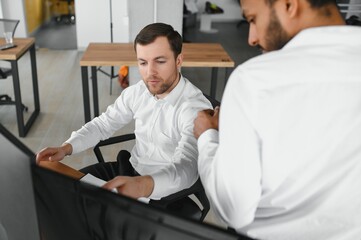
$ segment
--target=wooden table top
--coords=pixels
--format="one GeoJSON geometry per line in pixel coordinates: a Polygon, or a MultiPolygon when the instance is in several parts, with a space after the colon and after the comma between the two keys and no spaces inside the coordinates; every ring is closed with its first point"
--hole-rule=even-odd
{"type": "MultiPolygon", "coordinates": [[[[131,66],[137,66],[137,61],[135,52],[132,43],[90,43],[83,55],[80,61],[80,66],[120,66],[124,65],[131,66]]],[[[219,43],[184,43],[182,52],[184,57],[182,67],[234,67],[235,63],[219,43]]]]}
{"type": "MultiPolygon", "coordinates": [[[[0,50],[0,60],[16,60],[20,58],[29,48],[33,43],[34,45],[35,39],[33,38],[14,38],[13,43],[18,46],[13,48],[2,50],[0,50]]],[[[0,38],[0,45],[5,44],[5,40],[4,38],[0,38]]]]}
{"type": "Polygon", "coordinates": [[[60,162],[41,161],[39,164],[39,166],[59,173],[75,179],[80,179],[86,174],[81,173],[81,172],[66,165],[60,162]]]}

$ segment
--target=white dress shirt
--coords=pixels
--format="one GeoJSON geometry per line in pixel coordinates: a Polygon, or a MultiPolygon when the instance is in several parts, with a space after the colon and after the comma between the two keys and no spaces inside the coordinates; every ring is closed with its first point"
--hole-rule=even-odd
{"type": "Polygon", "coordinates": [[[361,27],[341,26],[306,29],[296,36],[282,49],[259,56],[239,66],[231,75],[223,97],[220,112],[219,136],[217,130],[209,130],[202,134],[198,140],[199,153],[198,168],[203,184],[217,214],[226,223],[238,231],[260,239],[288,239],[322,240],[329,239],[361,239],[361,31],[361,27]]]}
{"type": "Polygon", "coordinates": [[[150,93],[143,81],[140,81],[136,84],[125,89],[117,99],[114,104],[108,107],[106,111],[86,124],[80,129],[72,134],[70,138],[65,142],[72,144],[74,154],[94,146],[101,140],[104,140],[110,137],[118,130],[134,119],[135,121],[135,129],[136,141],[131,153],[130,161],[135,170],[142,175],[151,175],[154,181],[154,189],[150,198],[157,199],[174,193],[191,186],[198,179],[197,166],[197,161],[198,153],[196,140],[193,135],[194,120],[198,111],[205,109],[211,108],[211,105],[198,88],[197,88],[186,79],[182,77],[174,89],[164,99],[158,99],[150,93]]]}

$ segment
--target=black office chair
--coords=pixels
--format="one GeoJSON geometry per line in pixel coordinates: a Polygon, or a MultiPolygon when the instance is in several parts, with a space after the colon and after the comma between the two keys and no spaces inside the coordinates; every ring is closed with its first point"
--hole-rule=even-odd
{"type": "MultiPolygon", "coordinates": [[[[14,34],[17,27],[19,23],[19,20],[4,19],[0,19],[0,33],[4,34],[6,32],[12,32],[12,37],[14,37],[14,34]]],[[[15,103],[9,95],[5,94],[1,94],[0,97],[0,105],[14,105],[15,103]]],[[[11,71],[12,72],[10,68],[0,68],[0,79],[7,79],[8,76],[11,75],[11,71]]],[[[27,111],[29,109],[24,105],[22,105],[23,110],[27,111]]]]}
{"type": "MultiPolygon", "coordinates": [[[[162,198],[159,200],[150,200],[149,204],[168,211],[174,214],[185,217],[200,221],[203,221],[209,211],[210,207],[209,202],[202,185],[200,178],[189,188],[182,190],[178,192],[162,198]],[[189,197],[193,194],[198,200],[201,206],[197,206],[199,205],[189,197]]],[[[108,169],[104,168],[111,168],[109,172],[117,172],[117,162],[109,162],[105,163],[104,159],[101,152],[100,147],[110,145],[127,141],[134,140],[136,135],[132,134],[125,134],[127,135],[116,136],[100,142],[95,146],[93,150],[99,163],[98,167],[95,172],[90,172],[95,170],[93,167],[91,171],[88,167],[79,170],[85,173],[90,173],[96,175],[101,175],[105,178],[109,179],[107,175],[108,169]]],[[[206,95],[205,95],[211,103],[213,107],[219,106],[220,102],[206,95]]]]}

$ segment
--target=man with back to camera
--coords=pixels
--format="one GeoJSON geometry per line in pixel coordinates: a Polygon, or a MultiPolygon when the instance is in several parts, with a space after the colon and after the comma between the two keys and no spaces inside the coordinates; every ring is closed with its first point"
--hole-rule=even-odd
{"type": "Polygon", "coordinates": [[[216,109],[212,115],[207,111],[200,111],[195,121],[194,133],[198,141],[199,156],[198,169],[204,187],[215,212],[225,223],[239,232],[261,239],[360,239],[361,229],[361,145],[361,27],[346,26],[334,0],[240,0],[244,15],[250,25],[249,34],[249,44],[260,48],[266,53],[256,57],[239,66],[231,75],[223,96],[221,110],[216,109]]]}
{"type": "MultiPolygon", "coordinates": [[[[198,178],[196,160],[198,156],[196,141],[193,135],[193,122],[199,110],[206,109],[212,106],[200,90],[193,85],[179,73],[182,62],[182,38],[171,26],[163,23],[155,23],[147,26],[140,31],[134,42],[134,46],[137,57],[139,70],[143,80],[134,85],[124,89],[113,105],[109,106],[105,112],[86,124],[80,129],[72,134],[70,138],[60,147],[52,147],[41,150],[37,155],[37,161],[60,161],[66,156],[80,152],[94,146],[101,140],[109,138],[116,131],[135,119],[135,127],[136,143],[132,150],[131,157],[123,153],[118,155],[119,169],[124,176],[115,176],[111,170],[117,168],[117,166],[109,170],[108,174],[115,178],[106,183],[104,187],[108,189],[117,188],[119,193],[135,198],[146,197],[157,199],[190,187],[198,178]]],[[[106,164],[114,166],[115,162],[106,164]]]]}

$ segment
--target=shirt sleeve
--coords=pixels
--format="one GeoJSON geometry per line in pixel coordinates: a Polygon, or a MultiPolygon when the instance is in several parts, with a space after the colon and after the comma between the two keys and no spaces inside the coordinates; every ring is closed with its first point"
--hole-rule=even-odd
{"type": "Polygon", "coordinates": [[[122,93],[116,100],[114,104],[108,106],[107,110],[98,117],[95,117],[94,119],[87,123],[78,130],[73,132],[72,133],[69,139],[64,142],[71,144],[73,148],[73,154],[81,152],[87,149],[95,146],[99,141],[107,139],[113,135],[115,131],[119,130],[121,128],[131,121],[133,117],[133,114],[129,107],[132,98],[127,97],[130,92],[125,89],[122,93]]]}
{"type": "Polygon", "coordinates": [[[208,100],[204,99],[204,101],[190,102],[183,109],[179,114],[179,129],[181,136],[172,158],[172,164],[151,175],[154,181],[154,188],[150,198],[157,199],[190,187],[195,183],[198,178],[197,163],[198,154],[197,141],[193,134],[194,120],[198,112],[202,110],[212,108],[208,100]]]}
{"type": "Polygon", "coordinates": [[[261,196],[261,146],[258,134],[255,130],[254,125],[253,118],[255,103],[254,98],[251,93],[252,92],[243,81],[240,71],[235,71],[231,76],[226,89],[224,93],[220,110],[219,129],[219,133],[215,130],[209,130],[203,133],[198,140],[198,148],[200,153],[198,161],[198,169],[202,182],[215,213],[228,225],[236,229],[238,229],[252,222],[254,218],[256,209],[261,196]]]}

